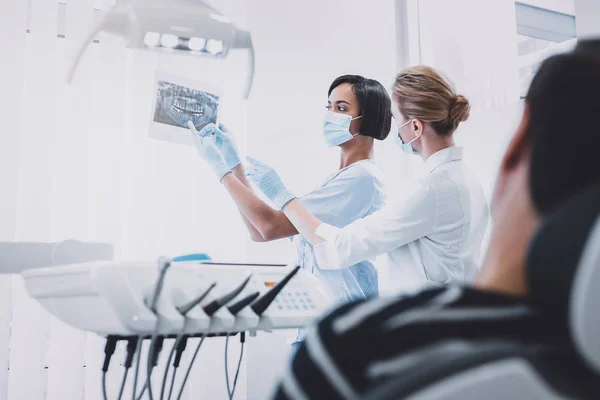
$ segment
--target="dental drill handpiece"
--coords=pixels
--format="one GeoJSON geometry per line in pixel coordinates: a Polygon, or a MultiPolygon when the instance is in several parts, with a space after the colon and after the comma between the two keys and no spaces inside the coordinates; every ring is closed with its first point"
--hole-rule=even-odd
{"type": "MultiPolygon", "coordinates": [[[[140,397],[140,399],[147,388],[149,396],[152,400],[153,397],[150,377],[152,373],[153,368],[157,366],[159,356],[163,346],[164,337],[157,334],[159,325],[159,320],[157,312],[158,301],[164,285],[166,274],[171,265],[171,259],[164,257],[159,257],[157,261],[159,271],[154,291],[153,297],[149,305],[150,310],[157,316],[156,328],[151,338],[150,347],[148,354],[147,373],[146,383],[140,397]]],[[[137,388],[137,379],[138,371],[136,366],[135,381],[134,379],[133,393],[134,397],[137,396],[136,390],[137,388]]],[[[138,366],[140,359],[138,356],[138,366]]],[[[141,336],[139,340],[143,340],[141,336]]]]}
{"type": "Polygon", "coordinates": [[[158,262],[159,275],[158,276],[155,287],[153,297],[149,306],[150,309],[156,316],[158,300],[162,291],[163,286],[167,271],[171,265],[171,259],[164,257],[159,257],[157,262],[158,262]]]}
{"type": "Polygon", "coordinates": [[[193,300],[181,306],[177,307],[177,310],[184,316],[192,309],[204,300],[206,297],[212,290],[216,285],[216,282],[214,282],[209,286],[210,287],[206,290],[199,296],[193,300]]]}
{"type": "Polygon", "coordinates": [[[287,284],[295,274],[299,271],[300,267],[296,266],[291,272],[269,291],[263,295],[260,299],[256,300],[251,306],[252,310],[259,316],[261,316],[273,301],[275,298],[287,284]]]}
{"type": "Polygon", "coordinates": [[[232,306],[228,307],[229,312],[233,315],[237,315],[237,313],[250,304],[258,297],[260,293],[259,292],[255,292],[251,294],[238,301],[234,304],[232,306]]]}
{"type": "Polygon", "coordinates": [[[204,307],[202,308],[208,316],[212,316],[216,312],[222,307],[239,295],[251,279],[252,275],[249,275],[239,286],[229,293],[224,295],[220,298],[216,299],[204,307]]]}

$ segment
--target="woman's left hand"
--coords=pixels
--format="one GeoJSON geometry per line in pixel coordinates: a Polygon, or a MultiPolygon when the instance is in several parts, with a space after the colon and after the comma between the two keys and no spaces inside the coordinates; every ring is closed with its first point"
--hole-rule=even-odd
{"type": "Polygon", "coordinates": [[[260,189],[271,202],[281,209],[290,201],[296,197],[286,188],[281,179],[273,168],[257,160],[247,156],[248,165],[246,168],[246,175],[251,182],[260,189]]]}

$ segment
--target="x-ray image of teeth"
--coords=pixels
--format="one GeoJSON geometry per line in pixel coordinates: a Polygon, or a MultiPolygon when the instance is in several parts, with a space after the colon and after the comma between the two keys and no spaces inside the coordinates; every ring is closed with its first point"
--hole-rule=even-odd
{"type": "Polygon", "coordinates": [[[154,121],[160,123],[166,124],[187,129],[187,125],[188,121],[192,121],[198,131],[210,123],[216,123],[218,114],[219,98],[217,95],[159,80],[157,84],[156,102],[154,116],[154,121]]]}

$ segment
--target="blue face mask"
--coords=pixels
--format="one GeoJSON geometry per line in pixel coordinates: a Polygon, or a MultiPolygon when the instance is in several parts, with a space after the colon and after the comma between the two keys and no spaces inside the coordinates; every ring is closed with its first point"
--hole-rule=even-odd
{"type": "Polygon", "coordinates": [[[399,130],[404,126],[413,121],[411,120],[410,120],[398,127],[398,132],[395,139],[397,145],[398,144],[401,148],[401,150],[405,153],[412,155],[416,155],[419,154],[415,152],[412,146],[412,142],[413,142],[419,138],[417,137],[416,137],[409,142],[408,143],[404,143],[399,133],[399,130]]]}
{"type": "Polygon", "coordinates": [[[327,109],[324,120],[324,135],[326,143],[329,147],[338,146],[349,141],[350,140],[360,133],[352,134],[350,133],[349,129],[351,121],[363,117],[361,116],[354,118],[348,115],[334,112],[327,109]]]}

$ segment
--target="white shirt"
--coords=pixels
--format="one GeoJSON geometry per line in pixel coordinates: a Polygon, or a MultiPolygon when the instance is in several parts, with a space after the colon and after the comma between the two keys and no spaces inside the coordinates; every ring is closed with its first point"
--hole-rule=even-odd
{"type": "Polygon", "coordinates": [[[447,284],[453,282],[463,283],[471,280],[478,270],[480,250],[489,216],[487,203],[479,182],[463,165],[461,147],[450,147],[431,155],[425,163],[428,173],[416,181],[415,187],[407,191],[403,196],[372,215],[355,221],[341,229],[322,223],[315,233],[327,241],[314,247],[319,265],[324,269],[341,269],[357,263],[387,253],[392,286],[399,291],[410,291],[419,289],[428,284],[447,284]]]}

